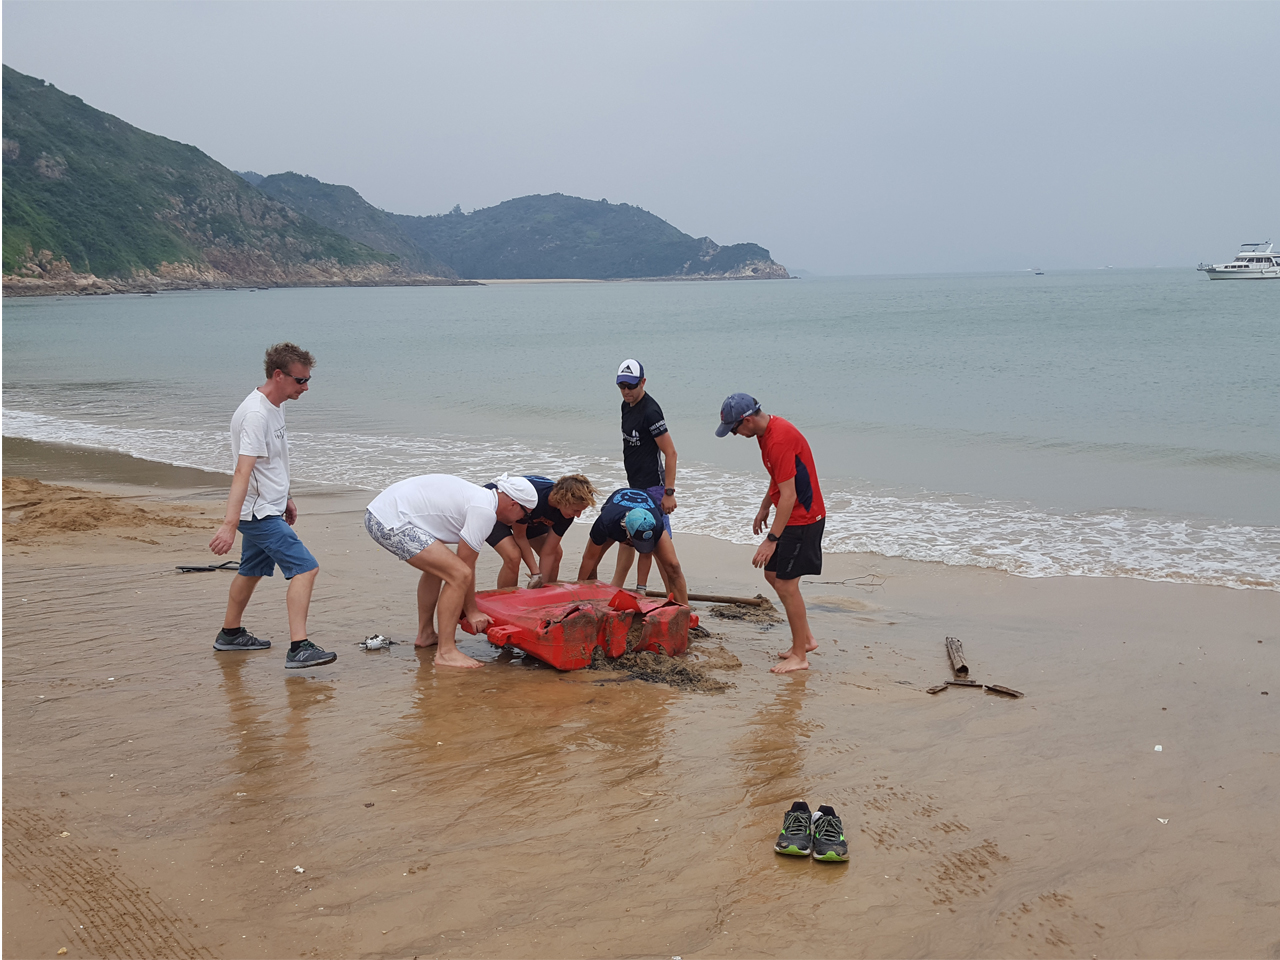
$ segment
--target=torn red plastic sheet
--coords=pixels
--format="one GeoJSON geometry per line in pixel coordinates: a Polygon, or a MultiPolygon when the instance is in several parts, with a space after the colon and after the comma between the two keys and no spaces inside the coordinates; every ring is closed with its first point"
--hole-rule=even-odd
{"type": "MultiPolygon", "coordinates": [[[[699,622],[688,606],[674,601],[641,598],[598,581],[556,584],[533,590],[513,588],[479,592],[476,596],[478,609],[493,620],[486,637],[496,646],[513,646],[560,670],[577,670],[590,665],[596,647],[612,659],[627,652],[627,641],[638,618],[642,628],[632,649],[674,656],[687,652],[689,629],[699,622]]],[[[465,618],[461,626],[471,633],[465,618]]]]}

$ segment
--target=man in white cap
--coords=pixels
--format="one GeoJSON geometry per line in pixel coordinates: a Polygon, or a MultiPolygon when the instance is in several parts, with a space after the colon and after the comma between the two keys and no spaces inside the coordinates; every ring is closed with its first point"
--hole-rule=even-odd
{"type": "MultiPolygon", "coordinates": [[[[662,525],[669,538],[673,536],[669,514],[676,510],[675,487],[677,455],[662,409],[645,388],[646,381],[644,367],[638,360],[630,358],[620,364],[615,381],[622,395],[621,416],[624,466],[629,487],[645,491],[662,513],[662,525]]],[[[637,569],[637,590],[644,592],[652,562],[651,554],[641,554],[637,569]]],[[[674,588],[663,579],[668,591],[674,588]]]]}
{"type": "Polygon", "coordinates": [[[488,489],[450,475],[424,475],[403,480],[388,487],[368,505],[364,527],[376,543],[422,572],[417,591],[419,626],[415,648],[437,647],[434,661],[437,666],[476,668],[482,663],[456,649],[456,630],[462,614],[477,633],[486,630],[491,620],[477,609],[475,598],[475,565],[480,552],[496,521],[510,525],[526,518],[539,501],[536,491],[527,478],[504,476],[495,481],[496,489],[488,489]],[[456,554],[445,546],[457,543],[456,554]]]}

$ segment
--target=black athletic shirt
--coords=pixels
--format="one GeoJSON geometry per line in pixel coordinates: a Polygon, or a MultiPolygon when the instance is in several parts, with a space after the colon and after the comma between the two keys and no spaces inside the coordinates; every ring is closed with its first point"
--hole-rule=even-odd
{"type": "Polygon", "coordinates": [[[664,531],[662,511],[643,490],[623,488],[616,491],[608,497],[590,531],[590,538],[598,547],[610,540],[630,546],[631,542],[625,527],[625,517],[633,509],[638,507],[649,510],[655,521],[655,529],[660,537],[664,531]]]}
{"type": "Polygon", "coordinates": [[[623,456],[628,484],[633,488],[644,490],[658,486],[665,486],[665,466],[656,438],[668,433],[663,412],[657,402],[647,393],[633,407],[624,400],[621,406],[621,423],[623,438],[623,456]]]}

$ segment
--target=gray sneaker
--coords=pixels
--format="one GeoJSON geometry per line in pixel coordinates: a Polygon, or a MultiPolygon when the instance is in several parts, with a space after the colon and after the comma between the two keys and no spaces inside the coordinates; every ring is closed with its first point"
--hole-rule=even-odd
{"type": "Polygon", "coordinates": [[[303,640],[296,651],[290,650],[286,655],[286,669],[296,669],[324,665],[334,662],[338,655],[334,652],[327,652],[318,647],[308,640],[303,640]]]}
{"type": "Polygon", "coordinates": [[[268,649],[271,645],[270,641],[258,638],[246,630],[242,630],[237,636],[230,636],[224,629],[219,632],[213,646],[216,651],[247,651],[268,649]]]}

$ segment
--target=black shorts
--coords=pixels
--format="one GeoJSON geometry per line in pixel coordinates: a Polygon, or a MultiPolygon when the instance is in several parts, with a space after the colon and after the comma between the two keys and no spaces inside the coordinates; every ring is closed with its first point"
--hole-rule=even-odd
{"type": "MultiPolygon", "coordinates": [[[[511,526],[498,521],[485,541],[490,545],[496,548],[501,541],[513,535],[511,526]]],[[[533,541],[549,532],[551,528],[549,524],[538,522],[527,524],[526,531],[526,540],[533,541]]]]}
{"type": "Polygon", "coordinates": [[[825,524],[825,517],[808,525],[789,525],[785,527],[772,556],[765,567],[766,571],[775,573],[779,580],[793,580],[805,575],[816,575],[822,572],[821,541],[825,524]]]}

